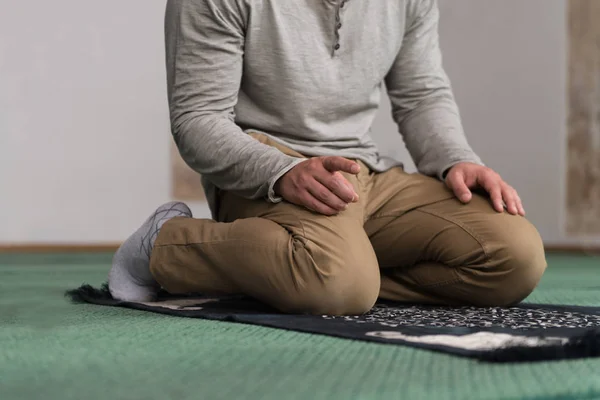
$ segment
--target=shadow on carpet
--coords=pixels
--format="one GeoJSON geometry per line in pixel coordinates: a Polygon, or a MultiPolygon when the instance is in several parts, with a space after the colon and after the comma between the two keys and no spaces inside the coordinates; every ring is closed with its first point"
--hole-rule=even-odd
{"type": "Polygon", "coordinates": [[[557,305],[525,304],[507,308],[440,307],[380,302],[366,315],[339,317],[283,314],[257,301],[241,296],[220,297],[190,296],[174,296],[162,291],[156,301],[143,303],[120,301],[112,298],[106,283],[99,289],[86,285],[65,293],[72,301],[127,308],[181,317],[196,318],[243,323],[350,339],[408,346],[442,352],[459,356],[475,358],[485,362],[533,362],[596,357],[600,357],[600,307],[588,307],[557,305]]]}

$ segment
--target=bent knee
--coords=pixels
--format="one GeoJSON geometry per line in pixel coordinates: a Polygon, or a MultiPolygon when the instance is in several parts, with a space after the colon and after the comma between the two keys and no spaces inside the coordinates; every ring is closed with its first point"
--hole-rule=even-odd
{"type": "Polygon", "coordinates": [[[340,281],[332,280],[324,283],[318,287],[311,288],[298,295],[292,302],[294,311],[305,314],[318,315],[360,315],[369,311],[374,305],[377,299],[379,291],[379,287],[374,285],[370,285],[356,281],[347,277],[339,277],[340,281]]]}
{"type": "Polygon", "coordinates": [[[307,268],[310,272],[303,275],[302,283],[297,285],[294,291],[286,295],[285,311],[313,315],[359,315],[368,312],[374,305],[378,297],[380,288],[380,278],[378,265],[374,255],[365,254],[359,255],[349,249],[345,257],[324,255],[321,250],[313,249],[309,251],[313,265],[307,268]]]}
{"type": "Polygon", "coordinates": [[[297,313],[317,315],[359,315],[368,312],[374,305],[379,294],[380,284],[380,274],[376,255],[366,235],[356,234],[346,238],[338,236],[324,240],[317,241],[298,238],[293,238],[293,261],[290,268],[292,274],[293,286],[289,286],[285,292],[280,293],[282,301],[279,306],[283,311],[297,313]]]}
{"type": "Polygon", "coordinates": [[[532,293],[539,283],[547,266],[542,239],[534,226],[524,218],[514,219],[510,228],[499,234],[488,255],[488,261],[484,267],[476,272],[483,280],[482,284],[485,291],[485,296],[481,296],[479,303],[483,306],[508,306],[516,304],[522,301],[532,293]]]}

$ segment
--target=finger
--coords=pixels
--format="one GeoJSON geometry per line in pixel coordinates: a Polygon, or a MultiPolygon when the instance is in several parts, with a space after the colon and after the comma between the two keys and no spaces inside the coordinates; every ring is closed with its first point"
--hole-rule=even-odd
{"type": "Polygon", "coordinates": [[[501,189],[499,185],[495,186],[493,186],[489,192],[492,203],[495,210],[499,212],[504,212],[504,208],[501,189]]]}
{"type": "Polygon", "coordinates": [[[330,207],[313,196],[307,191],[301,195],[300,194],[298,204],[308,209],[314,212],[325,215],[330,216],[337,215],[339,211],[330,207]]]}
{"type": "Polygon", "coordinates": [[[455,195],[460,201],[464,203],[468,203],[472,198],[472,194],[467,185],[465,181],[465,176],[461,173],[455,173],[457,174],[452,174],[448,176],[447,180],[447,184],[453,191],[455,195]]]}
{"type": "Polygon", "coordinates": [[[313,180],[306,188],[308,192],[316,199],[327,206],[335,210],[340,211],[347,209],[349,201],[345,201],[340,198],[329,189],[316,180],[313,180]]]}
{"type": "Polygon", "coordinates": [[[502,195],[501,179],[498,175],[494,174],[486,173],[478,176],[477,180],[478,184],[488,192],[493,205],[494,209],[499,212],[503,212],[504,210],[502,195]]]}
{"type": "Polygon", "coordinates": [[[520,197],[516,191],[515,191],[517,203],[517,208],[518,206],[519,213],[521,216],[525,216],[526,215],[522,201],[520,197]]]}
{"type": "Polygon", "coordinates": [[[516,199],[516,191],[506,184],[502,190],[502,196],[508,212],[513,215],[517,215],[519,212],[516,199]]]}
{"type": "Polygon", "coordinates": [[[356,202],[359,200],[359,196],[352,183],[345,177],[339,172],[336,172],[332,175],[334,175],[336,179],[340,180],[346,187],[352,191],[354,195],[353,198],[352,202],[356,202]]]}
{"type": "Polygon", "coordinates": [[[490,196],[491,201],[495,210],[503,213],[504,209],[502,197],[502,192],[500,184],[499,179],[494,179],[494,175],[485,175],[482,179],[478,179],[478,184],[482,187],[487,191],[490,196]]]}
{"type": "Polygon", "coordinates": [[[358,200],[358,195],[354,189],[351,183],[339,173],[336,174],[325,173],[321,174],[318,174],[314,176],[317,181],[345,203],[353,202],[358,200]]]}
{"type": "Polygon", "coordinates": [[[327,157],[323,157],[323,165],[328,171],[333,172],[339,171],[346,172],[352,174],[358,174],[360,171],[360,165],[353,161],[342,157],[334,156],[327,157]]]}

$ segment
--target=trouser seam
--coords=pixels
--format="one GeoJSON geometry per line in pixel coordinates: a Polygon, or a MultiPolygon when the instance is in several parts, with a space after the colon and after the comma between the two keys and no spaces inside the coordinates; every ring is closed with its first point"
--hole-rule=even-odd
{"type": "MultiPolygon", "coordinates": [[[[484,254],[485,259],[489,261],[490,257],[487,244],[484,239],[465,225],[458,221],[439,214],[432,211],[425,210],[421,208],[416,208],[406,212],[413,212],[418,211],[441,219],[455,225],[459,227],[476,241],[481,248],[484,254]]],[[[398,218],[403,215],[391,214],[380,214],[376,216],[372,216],[369,220],[388,218],[398,218]]]]}
{"type": "Polygon", "coordinates": [[[481,248],[484,254],[485,259],[489,261],[490,257],[488,247],[484,239],[461,222],[451,218],[444,216],[432,211],[420,209],[416,209],[413,211],[418,211],[441,219],[446,221],[459,227],[476,241],[481,248]]]}

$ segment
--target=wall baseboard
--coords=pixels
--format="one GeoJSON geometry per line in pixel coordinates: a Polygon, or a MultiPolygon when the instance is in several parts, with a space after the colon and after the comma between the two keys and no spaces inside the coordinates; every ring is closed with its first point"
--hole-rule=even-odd
{"type": "MultiPolygon", "coordinates": [[[[0,244],[0,253],[78,253],[94,253],[115,252],[121,244],[118,243],[86,244],[38,244],[34,243],[30,244],[0,244]]],[[[558,245],[546,245],[546,252],[551,253],[591,254],[600,254],[600,246],[596,246],[558,245]]]]}

